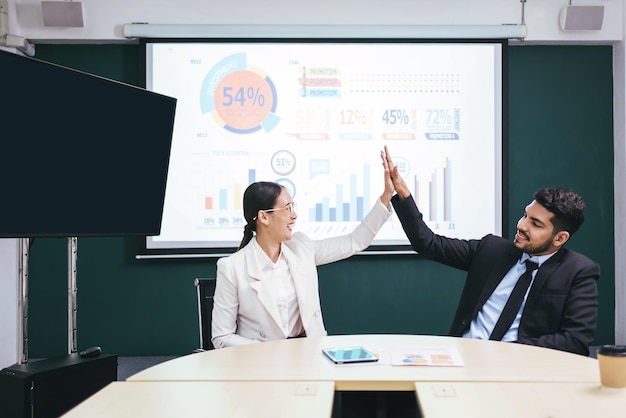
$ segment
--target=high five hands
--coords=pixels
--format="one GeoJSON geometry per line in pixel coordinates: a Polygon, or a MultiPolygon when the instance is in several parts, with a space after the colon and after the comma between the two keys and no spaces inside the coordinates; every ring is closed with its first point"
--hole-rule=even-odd
{"type": "MultiPolygon", "coordinates": [[[[391,181],[393,186],[400,198],[404,199],[410,196],[410,192],[398,170],[398,166],[394,165],[388,150],[386,144],[383,151],[381,151],[381,157],[384,169],[385,175],[385,182],[391,181]]],[[[386,191],[387,189],[387,183],[386,185],[386,191]]]]}

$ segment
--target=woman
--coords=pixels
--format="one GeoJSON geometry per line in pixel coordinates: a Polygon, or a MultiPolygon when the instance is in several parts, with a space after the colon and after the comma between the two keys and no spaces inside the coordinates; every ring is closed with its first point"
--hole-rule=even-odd
{"type": "Polygon", "coordinates": [[[270,182],[255,182],[246,189],[243,197],[244,217],[247,223],[244,229],[244,236],[238,249],[234,254],[218,260],[216,286],[212,316],[212,342],[215,348],[219,348],[256,342],[306,336],[325,336],[326,332],[322,317],[318,288],[317,266],[344,259],[368,247],[380,228],[390,216],[390,201],[394,189],[387,170],[385,174],[384,191],[368,215],[350,234],[319,240],[312,240],[301,232],[291,233],[297,216],[291,196],[283,186],[270,182]]]}

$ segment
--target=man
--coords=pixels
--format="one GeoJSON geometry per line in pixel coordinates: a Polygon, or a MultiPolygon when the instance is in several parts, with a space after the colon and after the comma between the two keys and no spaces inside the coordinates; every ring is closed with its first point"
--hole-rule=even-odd
{"type": "Polygon", "coordinates": [[[527,206],[517,225],[517,230],[513,242],[490,234],[479,240],[464,240],[448,238],[433,233],[425,223],[408,189],[385,147],[383,159],[384,170],[389,170],[396,192],[392,200],[393,207],[414,250],[427,258],[468,272],[466,280],[449,335],[472,338],[511,341],[587,355],[595,333],[597,313],[597,283],[600,273],[599,265],[586,257],[563,246],[583,223],[585,206],[581,197],[572,191],[564,188],[548,188],[537,191],[532,202],[527,206]],[[504,307],[513,303],[515,292],[520,294],[518,305],[509,309],[504,307]],[[523,275],[531,282],[514,290],[519,280],[521,284],[523,275]],[[503,311],[512,311],[510,320],[505,322],[503,311]],[[531,267],[526,267],[528,259],[531,267]]]}

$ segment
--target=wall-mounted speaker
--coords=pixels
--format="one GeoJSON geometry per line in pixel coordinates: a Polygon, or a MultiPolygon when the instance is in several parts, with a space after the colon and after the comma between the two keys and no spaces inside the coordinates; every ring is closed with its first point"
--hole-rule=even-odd
{"type": "Polygon", "coordinates": [[[601,30],[603,21],[604,11],[604,6],[570,6],[565,6],[560,15],[560,26],[563,31],[578,31],[601,30]]]}
{"type": "Polygon", "coordinates": [[[68,1],[41,1],[43,21],[44,27],[84,27],[82,2],[68,1]]]}

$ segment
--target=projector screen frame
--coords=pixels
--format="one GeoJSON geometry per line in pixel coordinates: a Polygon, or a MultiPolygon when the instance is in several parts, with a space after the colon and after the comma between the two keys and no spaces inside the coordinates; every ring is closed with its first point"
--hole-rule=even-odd
{"type": "MultiPolygon", "coordinates": [[[[196,38],[140,38],[140,58],[144,71],[140,71],[142,85],[146,87],[147,60],[148,56],[147,50],[150,44],[169,43],[175,44],[188,43],[248,44],[277,43],[289,44],[294,43],[313,44],[317,43],[362,44],[404,44],[490,44],[499,45],[500,71],[500,103],[496,103],[500,108],[499,143],[495,145],[499,160],[494,162],[496,173],[496,196],[495,220],[497,224],[495,230],[490,232],[506,237],[508,233],[508,223],[506,214],[508,213],[508,51],[508,39],[436,39],[348,37],[344,38],[322,37],[294,37],[266,37],[256,38],[234,37],[196,38]]],[[[236,245],[210,247],[178,246],[163,248],[155,248],[150,242],[156,237],[146,237],[136,258],[177,258],[220,257],[229,255],[236,251],[236,245]]],[[[386,245],[374,244],[358,254],[362,255],[382,255],[415,254],[409,243],[401,245],[386,245]]]]}

